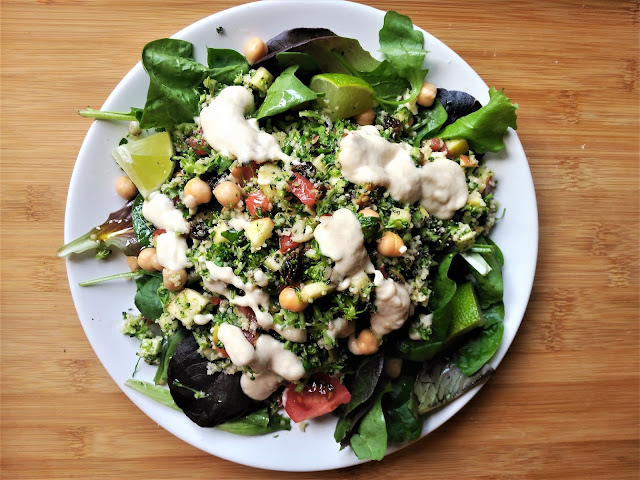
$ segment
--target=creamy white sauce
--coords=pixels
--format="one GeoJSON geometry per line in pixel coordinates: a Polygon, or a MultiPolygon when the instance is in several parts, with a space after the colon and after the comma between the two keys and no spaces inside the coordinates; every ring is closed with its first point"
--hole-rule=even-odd
{"type": "Polygon", "coordinates": [[[338,317],[331,320],[327,326],[327,335],[334,341],[338,338],[343,338],[347,337],[353,333],[355,329],[355,324],[346,319],[342,317],[338,317]]]}
{"type": "Polygon", "coordinates": [[[282,151],[275,137],[259,129],[257,122],[245,119],[245,115],[253,111],[255,107],[252,92],[241,86],[230,86],[225,88],[212,100],[211,104],[203,109],[199,115],[204,137],[210,146],[224,156],[235,158],[242,163],[247,163],[252,160],[261,163],[270,160],[284,160],[288,158],[282,151]]]}
{"type": "Polygon", "coordinates": [[[156,253],[158,262],[164,267],[171,270],[179,270],[188,267],[192,265],[188,259],[186,253],[188,249],[187,243],[185,238],[171,231],[168,231],[156,237],[156,253]]]}
{"type": "Polygon", "coordinates": [[[353,280],[364,273],[374,273],[374,267],[364,246],[364,240],[360,223],[354,213],[347,209],[343,208],[334,212],[332,216],[324,216],[320,218],[320,224],[315,228],[314,235],[323,254],[335,261],[330,280],[338,285],[338,290],[344,290],[348,289],[353,280]]]}
{"type": "Polygon", "coordinates": [[[269,281],[268,277],[266,275],[263,271],[258,269],[253,272],[253,277],[256,284],[257,285],[261,287],[265,287],[268,285],[269,281]]]}
{"type": "Polygon", "coordinates": [[[233,364],[240,367],[249,365],[254,372],[252,380],[252,374],[245,374],[241,380],[241,386],[246,395],[256,400],[264,400],[276,390],[284,380],[294,382],[300,379],[306,373],[301,359],[292,352],[284,347],[284,344],[265,334],[259,336],[254,347],[246,338],[240,328],[230,324],[222,324],[218,329],[218,338],[222,343],[233,364]]]}
{"type": "Polygon", "coordinates": [[[152,192],[148,199],[143,202],[142,211],[143,216],[156,227],[168,231],[180,233],[184,234],[189,232],[189,223],[184,219],[181,211],[175,207],[171,199],[167,196],[159,192],[152,192]]]}
{"type": "Polygon", "coordinates": [[[193,322],[198,325],[205,325],[214,319],[212,314],[196,314],[193,319],[193,322]]]}
{"type": "Polygon", "coordinates": [[[417,168],[410,154],[410,146],[404,143],[396,144],[381,137],[377,129],[372,126],[366,126],[350,132],[340,140],[340,150],[337,159],[341,166],[343,176],[352,183],[361,184],[369,183],[385,187],[393,198],[404,203],[412,204],[418,202],[431,214],[441,219],[450,219],[455,212],[466,204],[468,192],[464,170],[456,162],[446,159],[437,159],[417,168]]]}
{"type": "Polygon", "coordinates": [[[241,278],[235,275],[230,267],[221,267],[210,261],[206,261],[205,265],[209,273],[209,277],[203,280],[204,287],[213,293],[225,296],[232,305],[242,306],[251,308],[255,314],[257,323],[265,330],[275,329],[279,333],[286,339],[295,342],[302,342],[306,341],[307,335],[306,330],[274,324],[272,315],[268,311],[270,306],[269,295],[253,283],[244,283],[241,278]],[[233,297],[227,285],[231,285],[243,291],[244,295],[238,295],[233,297]]]}
{"type": "Polygon", "coordinates": [[[394,281],[390,279],[385,279],[380,285],[375,287],[376,298],[374,304],[377,308],[377,311],[371,315],[371,330],[380,336],[387,334],[402,327],[409,316],[409,311],[411,306],[410,295],[405,285],[394,281]]]}

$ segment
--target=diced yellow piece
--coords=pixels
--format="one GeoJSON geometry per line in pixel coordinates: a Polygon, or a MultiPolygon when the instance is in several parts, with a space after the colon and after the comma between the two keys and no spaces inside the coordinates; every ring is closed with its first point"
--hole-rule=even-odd
{"type": "Polygon", "coordinates": [[[273,76],[265,67],[261,67],[257,69],[255,74],[248,83],[253,87],[258,90],[266,93],[268,89],[272,84],[274,80],[273,76]]]}
{"type": "Polygon", "coordinates": [[[245,235],[249,240],[253,249],[257,250],[262,247],[266,240],[271,237],[275,225],[271,218],[266,217],[254,220],[250,222],[249,226],[245,228],[245,235]]]}
{"type": "Polygon", "coordinates": [[[273,202],[277,197],[278,188],[283,186],[284,179],[282,169],[273,163],[266,163],[259,167],[257,174],[258,183],[266,197],[273,202]]]}
{"type": "Polygon", "coordinates": [[[308,302],[326,295],[330,293],[335,290],[335,286],[331,285],[321,282],[316,282],[314,283],[308,284],[302,287],[300,291],[300,297],[303,301],[308,302]]]}
{"type": "Polygon", "coordinates": [[[461,155],[468,153],[469,149],[469,145],[465,139],[455,139],[453,140],[445,140],[445,144],[447,149],[449,153],[448,157],[455,158],[461,155]]]}
{"type": "Polygon", "coordinates": [[[188,288],[186,288],[179,292],[169,304],[166,309],[171,315],[182,322],[184,326],[189,327],[193,325],[195,316],[201,312],[206,307],[209,302],[208,299],[196,291],[188,288]]]}
{"type": "Polygon", "coordinates": [[[214,244],[218,244],[228,242],[226,238],[222,236],[222,232],[230,230],[229,229],[229,228],[225,223],[221,223],[217,225],[213,228],[214,234],[213,242],[214,244]]]}

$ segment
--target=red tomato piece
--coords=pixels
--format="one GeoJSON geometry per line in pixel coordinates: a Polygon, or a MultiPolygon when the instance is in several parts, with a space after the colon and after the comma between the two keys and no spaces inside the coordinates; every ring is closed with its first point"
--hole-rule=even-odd
{"type": "Polygon", "coordinates": [[[246,180],[248,180],[256,176],[257,169],[258,169],[257,165],[255,161],[252,161],[248,164],[238,164],[231,170],[231,174],[239,185],[243,186],[246,180]]]}
{"type": "Polygon", "coordinates": [[[155,229],[152,235],[153,237],[158,236],[166,232],[166,230],[164,229],[155,229]]]}
{"type": "Polygon", "coordinates": [[[218,347],[214,342],[213,346],[216,351],[221,358],[229,358],[227,353],[225,349],[220,347],[218,347]]]}
{"type": "Polygon", "coordinates": [[[298,247],[300,244],[291,240],[291,235],[284,235],[279,238],[279,243],[280,247],[279,250],[281,253],[285,253],[298,247]]]}
{"type": "Polygon", "coordinates": [[[221,302],[221,298],[219,297],[211,297],[210,302],[212,305],[216,306],[220,304],[221,302]]]}
{"type": "Polygon", "coordinates": [[[263,213],[270,211],[272,207],[272,205],[268,198],[262,193],[263,192],[259,190],[253,192],[249,194],[245,200],[245,202],[247,209],[252,216],[255,217],[259,216],[258,213],[263,213]]]}
{"type": "Polygon", "coordinates": [[[208,154],[207,150],[209,146],[204,139],[197,139],[190,136],[186,141],[187,144],[194,149],[194,153],[198,155],[206,155],[208,154]]]}
{"type": "Polygon", "coordinates": [[[320,196],[319,192],[310,181],[301,175],[294,173],[295,179],[289,183],[289,190],[305,205],[309,207],[313,207],[320,196]]]}
{"type": "Polygon", "coordinates": [[[297,423],[305,420],[323,415],[332,411],[340,405],[350,402],[351,395],[345,386],[341,384],[339,380],[326,374],[315,374],[300,392],[296,392],[296,384],[289,384],[286,388],[283,394],[283,402],[285,411],[293,421],[297,423]]]}

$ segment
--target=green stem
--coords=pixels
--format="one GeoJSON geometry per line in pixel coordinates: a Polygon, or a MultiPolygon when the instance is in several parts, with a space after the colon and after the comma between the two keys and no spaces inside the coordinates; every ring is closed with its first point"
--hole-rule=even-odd
{"type": "Polygon", "coordinates": [[[165,388],[157,386],[151,383],[133,379],[127,379],[124,384],[131,388],[162,404],[178,411],[182,411],[175,403],[169,390],[165,388]]]}
{"type": "Polygon", "coordinates": [[[110,275],[78,283],[80,284],[78,285],[84,287],[101,283],[112,280],[125,278],[123,279],[137,278],[143,276],[146,272],[143,270],[139,270],[134,272],[127,272],[110,275]]]}
{"type": "Polygon", "coordinates": [[[82,116],[86,118],[92,118],[100,120],[130,121],[134,121],[137,120],[136,113],[133,109],[127,113],[121,112],[103,111],[94,109],[88,106],[87,108],[78,112],[82,116]]]}

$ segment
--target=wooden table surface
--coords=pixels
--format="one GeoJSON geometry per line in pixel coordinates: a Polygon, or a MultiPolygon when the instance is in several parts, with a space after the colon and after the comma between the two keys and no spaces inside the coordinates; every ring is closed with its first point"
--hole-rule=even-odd
{"type": "Polygon", "coordinates": [[[537,192],[540,228],[540,244],[537,274],[529,306],[517,337],[494,378],[459,414],[431,435],[382,461],[337,471],[302,475],[271,472],[239,466],[204,453],[170,435],[138,410],[114,384],[94,354],[80,326],[68,288],[64,263],[54,255],[62,241],[66,194],[75,158],[90,123],[75,112],[88,105],[99,107],[116,84],[137,61],[144,43],[171,34],[202,17],[241,2],[40,0],[2,0],[1,92],[2,202],[1,446],[2,478],[116,478],[214,478],[218,479],[343,478],[363,479],[466,478],[639,478],[639,191],[639,70],[639,1],[600,0],[515,2],[503,0],[466,2],[370,1],[373,6],[400,11],[454,49],[491,85],[503,86],[518,105],[518,133],[527,153],[537,192]]]}

